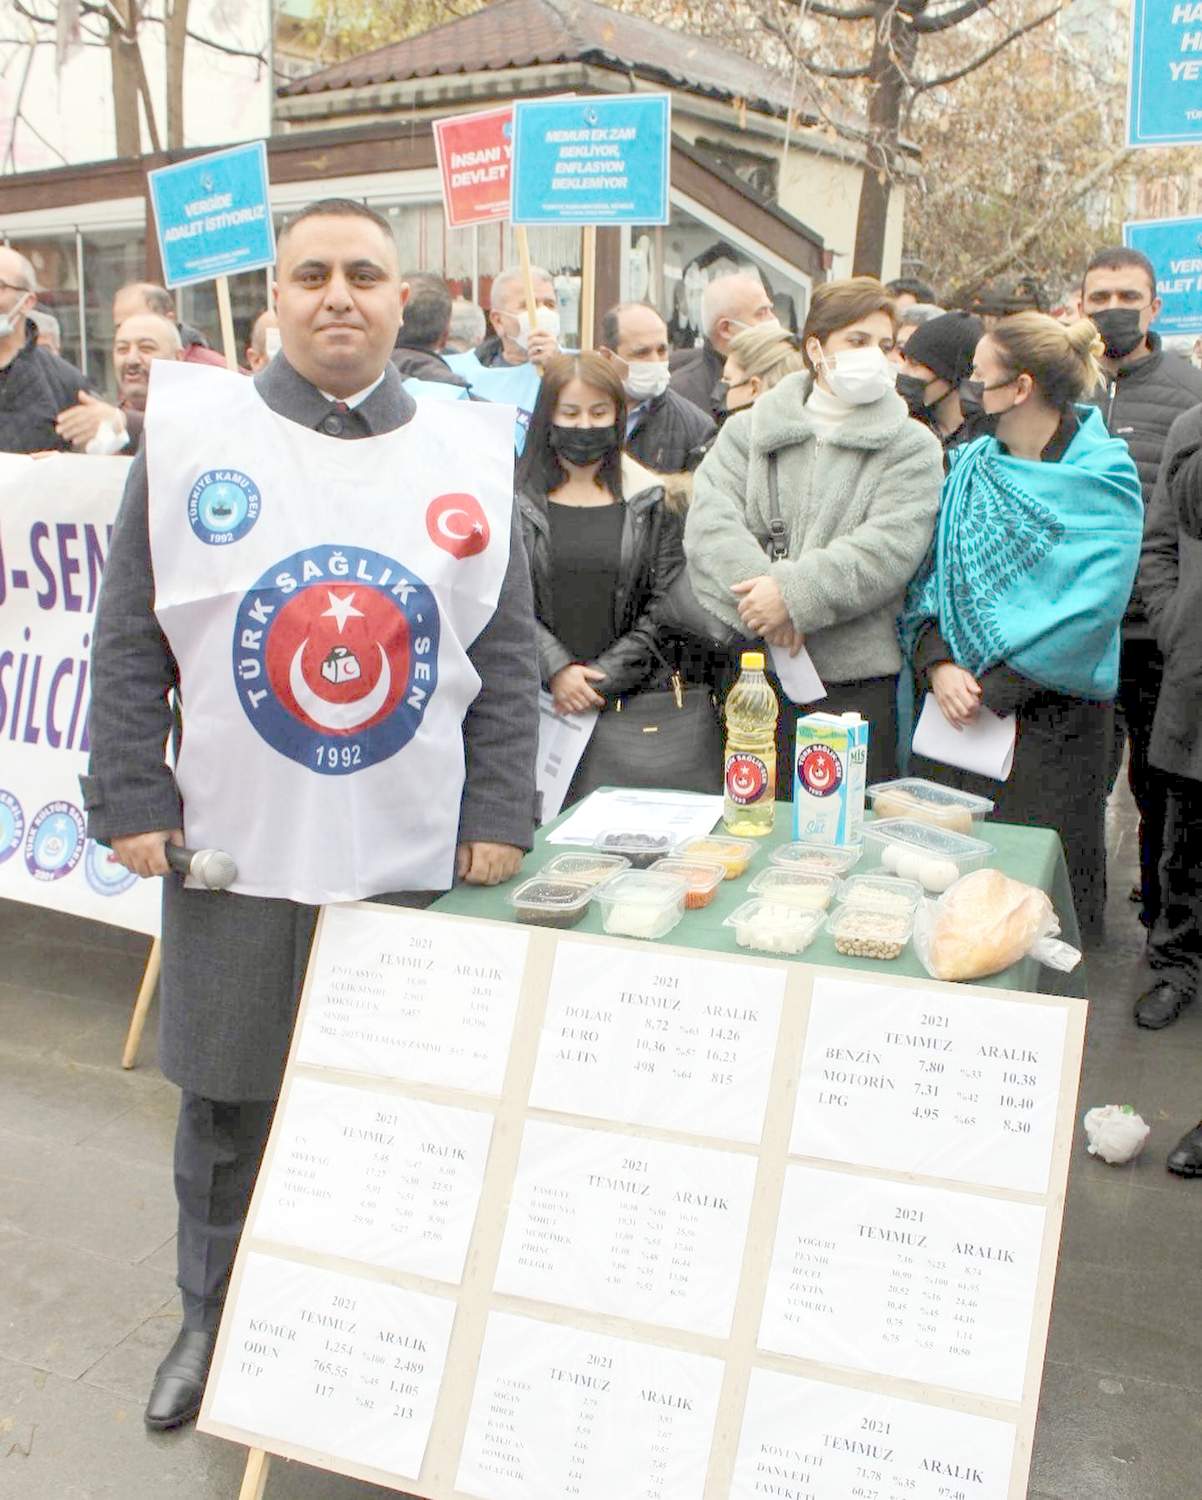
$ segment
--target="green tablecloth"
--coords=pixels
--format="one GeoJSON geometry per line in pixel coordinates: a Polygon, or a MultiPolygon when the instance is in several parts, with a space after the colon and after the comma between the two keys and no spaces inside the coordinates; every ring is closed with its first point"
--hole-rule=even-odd
{"type": "MultiPolygon", "coordinates": [[[[1058,835],[1050,830],[1001,824],[989,820],[975,825],[974,832],[995,846],[996,855],[988,862],[1010,876],[1048,891],[1059,916],[1064,940],[1079,947],[1079,933],[1065,858],[1058,835]]],[[[723,882],[710,906],[687,913],[664,941],[679,947],[747,954],[750,950],[738,948],[733,929],[722,925],[725,918],[747,899],[750,881],[768,865],[771,847],[792,839],[792,803],[779,803],[773,833],[763,839],[744,877],[723,882]]],[[[536,873],[551,857],[573,846],[546,844],[547,835],[566,817],[566,813],[539,831],[533,851],[524,859],[520,875],[505,885],[489,888],[460,885],[435,902],[434,910],[497,920],[514,920],[508,896],[520,881],[536,873]]],[[[1084,994],[1084,962],[1069,976],[1048,969],[1026,958],[1003,973],[978,982],[984,985],[1025,991],[1078,995],[1084,994]]],[[[891,972],[920,977],[925,973],[911,944],[899,959],[875,964],[837,954],[832,937],[823,929],[800,961],[852,969],[865,967],[882,974],[891,972]]],[[[604,931],[599,910],[594,904],[573,931],[584,933],[604,931]]],[[[870,851],[852,873],[864,873],[874,866],[874,857],[870,851]]]]}

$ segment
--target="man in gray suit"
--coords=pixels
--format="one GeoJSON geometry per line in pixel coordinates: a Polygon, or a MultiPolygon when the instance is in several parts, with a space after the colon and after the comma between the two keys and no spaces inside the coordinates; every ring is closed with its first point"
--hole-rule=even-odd
{"type": "MultiPolygon", "coordinates": [[[[318,909],[282,899],[188,888],[169,871],[164,847],[182,841],[181,791],[164,756],[180,669],[154,609],[147,454],[134,460],[112,541],[99,603],[92,671],[91,764],[83,785],[91,836],[110,844],[120,862],[142,877],[164,876],[161,1067],[183,1091],[175,1151],[175,1182],[179,1202],[178,1277],[183,1306],[183,1329],[159,1369],[145,1414],[149,1427],[179,1427],[198,1411],[228,1278],[278,1093],[318,909]]],[[[350,200],[324,200],[298,214],[280,236],[276,292],[282,352],[253,378],[267,407],[300,426],[345,440],[388,433],[411,421],[416,409],[390,359],[406,295],[389,226],[379,215],[350,200]]],[[[519,526],[514,522],[496,611],[467,650],[482,686],[462,721],[462,746],[447,744],[447,762],[466,760],[455,860],[459,879],[491,885],[512,877],[533,838],[538,682],[531,591],[519,526]]],[[[411,501],[403,474],[383,474],[379,486],[394,488],[398,508],[411,501]]],[[[381,894],[396,904],[425,905],[433,893],[381,894]]],[[[323,848],[330,830],[313,826],[313,847],[323,848]]],[[[153,459],[153,411],[146,439],[153,459]]],[[[404,841],[400,826],[380,835],[404,841]]],[[[447,858],[457,834],[448,824],[447,858]]]]}

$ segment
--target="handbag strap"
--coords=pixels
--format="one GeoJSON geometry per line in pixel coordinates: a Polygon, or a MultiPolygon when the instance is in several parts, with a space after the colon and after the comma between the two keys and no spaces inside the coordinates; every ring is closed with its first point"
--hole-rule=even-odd
{"type": "Polygon", "coordinates": [[[782,518],[779,499],[778,454],[774,451],[768,455],[769,537],[766,549],[771,561],[776,562],[788,560],[788,535],[787,528],[782,518]]]}

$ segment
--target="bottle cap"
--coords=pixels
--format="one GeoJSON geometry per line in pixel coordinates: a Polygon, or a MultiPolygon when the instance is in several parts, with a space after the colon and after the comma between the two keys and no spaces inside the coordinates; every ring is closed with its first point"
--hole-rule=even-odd
{"type": "Polygon", "coordinates": [[[753,651],[746,651],[741,654],[741,666],[743,670],[765,670],[765,656],[763,652],[753,651]]]}

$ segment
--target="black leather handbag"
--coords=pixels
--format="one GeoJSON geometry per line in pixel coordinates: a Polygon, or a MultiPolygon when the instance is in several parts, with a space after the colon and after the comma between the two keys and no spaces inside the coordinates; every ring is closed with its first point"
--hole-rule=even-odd
{"type": "Polygon", "coordinates": [[[601,787],[659,788],[717,794],[721,791],[723,776],[723,735],[716,702],[708,687],[685,685],[679,675],[674,673],[669,687],[619,697],[600,714],[566,800],[576,801],[601,787]]]}

